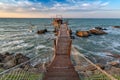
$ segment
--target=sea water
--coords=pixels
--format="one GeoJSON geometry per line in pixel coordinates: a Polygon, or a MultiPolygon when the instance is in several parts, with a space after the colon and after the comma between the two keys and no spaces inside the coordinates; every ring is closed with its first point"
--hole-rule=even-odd
{"type": "MultiPolygon", "coordinates": [[[[52,33],[54,27],[51,25],[52,19],[30,18],[26,19],[22,18],[1,18],[0,21],[0,53],[9,52],[14,54],[19,53],[21,53],[27,55],[27,56],[32,57],[39,54],[46,53],[47,53],[53,50],[53,40],[55,37],[53,31],[52,33]],[[48,33],[40,35],[36,34],[37,30],[41,30],[46,28],[49,32],[48,33]]],[[[102,58],[112,54],[120,54],[120,29],[114,28],[111,26],[116,26],[116,25],[120,26],[120,19],[98,19],[90,19],[84,18],[86,19],[76,18],[70,18],[66,20],[70,21],[69,22],[69,28],[71,28],[73,32],[73,36],[75,36],[75,39],[73,39],[73,43],[72,44],[83,54],[87,57],[92,58],[97,58],[94,56],[102,57],[102,58]],[[99,27],[98,26],[108,29],[105,31],[109,34],[101,35],[93,35],[89,37],[85,38],[79,37],[78,38],[75,34],[77,30],[89,30],[95,27],[99,27]]]]}

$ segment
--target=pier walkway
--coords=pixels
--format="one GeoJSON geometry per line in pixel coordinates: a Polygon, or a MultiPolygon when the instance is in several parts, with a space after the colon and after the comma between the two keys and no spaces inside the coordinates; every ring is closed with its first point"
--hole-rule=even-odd
{"type": "Polygon", "coordinates": [[[57,38],[55,41],[55,53],[54,58],[52,62],[48,68],[47,66],[47,70],[45,74],[44,80],[80,80],[78,75],[74,68],[74,67],[71,62],[70,58],[71,46],[72,40],[70,38],[69,29],[68,31],[68,26],[66,24],[62,24],[60,27],[57,38]]]}

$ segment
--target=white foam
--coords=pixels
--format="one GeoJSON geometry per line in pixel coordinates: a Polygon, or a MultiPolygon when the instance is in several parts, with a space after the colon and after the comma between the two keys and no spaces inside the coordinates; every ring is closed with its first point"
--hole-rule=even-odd
{"type": "Polygon", "coordinates": [[[111,34],[120,35],[120,29],[114,28],[110,26],[108,29],[108,30],[105,31],[109,34],[111,34]]]}
{"type": "Polygon", "coordinates": [[[5,29],[4,28],[0,28],[0,31],[4,31],[5,29]]]}
{"type": "Polygon", "coordinates": [[[20,44],[24,42],[23,40],[16,40],[16,41],[4,42],[4,44],[2,46],[14,45],[15,44],[20,44]]]}
{"type": "Polygon", "coordinates": [[[40,45],[35,48],[38,49],[46,48],[46,46],[44,45],[40,45]]]}
{"type": "Polygon", "coordinates": [[[2,48],[1,52],[12,51],[12,50],[21,49],[22,51],[23,48],[29,46],[27,47],[32,47],[34,45],[26,43],[22,43],[22,44],[12,47],[8,46],[10,47],[6,47],[2,48]]]}
{"type": "Polygon", "coordinates": [[[118,42],[114,42],[116,41],[112,42],[112,46],[115,47],[119,47],[120,45],[120,43],[118,42]]]}

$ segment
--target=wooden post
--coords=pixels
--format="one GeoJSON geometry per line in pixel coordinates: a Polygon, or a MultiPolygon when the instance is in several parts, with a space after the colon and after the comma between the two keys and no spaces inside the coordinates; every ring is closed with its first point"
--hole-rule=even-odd
{"type": "Polygon", "coordinates": [[[54,39],[54,56],[56,52],[56,39],[54,39]]]}
{"type": "Polygon", "coordinates": [[[70,58],[71,50],[72,40],[70,39],[68,50],[68,55],[70,58]]]}

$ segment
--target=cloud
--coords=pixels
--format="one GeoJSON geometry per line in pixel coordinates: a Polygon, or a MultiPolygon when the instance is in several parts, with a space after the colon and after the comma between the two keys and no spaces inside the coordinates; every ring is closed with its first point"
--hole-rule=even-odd
{"type": "Polygon", "coordinates": [[[39,2],[40,3],[33,2],[26,0],[1,0],[0,3],[0,8],[2,11],[13,12],[23,12],[32,11],[36,10],[40,8],[43,8],[42,4],[39,2]]]}
{"type": "Polygon", "coordinates": [[[87,0],[66,0],[66,2],[58,2],[53,0],[49,0],[51,1],[50,3],[52,4],[48,5],[44,4],[46,3],[39,2],[36,0],[34,0],[34,3],[33,1],[25,0],[1,0],[0,3],[0,9],[1,11],[10,12],[16,12],[14,13],[20,12],[18,13],[22,12],[20,13],[25,12],[42,12],[40,13],[44,12],[42,13],[48,12],[52,12],[50,13],[58,11],[60,12],[69,11],[67,12],[76,11],[91,11],[100,10],[105,7],[110,3],[106,2],[103,2],[99,0],[95,0],[91,1],[87,0]]]}

